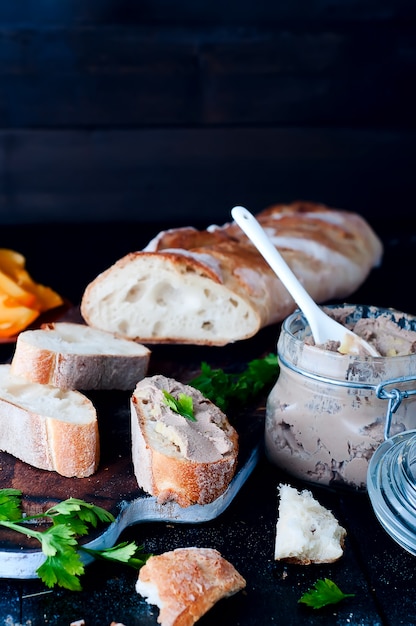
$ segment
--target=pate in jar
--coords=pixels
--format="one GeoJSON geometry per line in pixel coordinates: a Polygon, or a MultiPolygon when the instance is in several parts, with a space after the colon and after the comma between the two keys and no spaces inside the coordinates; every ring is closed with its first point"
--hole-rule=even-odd
{"type": "Polygon", "coordinates": [[[265,426],[265,452],[270,461],[298,479],[326,486],[340,486],[361,490],[366,490],[369,461],[380,444],[389,436],[416,428],[416,317],[391,309],[348,304],[323,307],[326,312],[374,345],[380,353],[379,357],[340,354],[333,346],[314,346],[308,322],[300,311],[296,311],[283,322],[277,348],[280,369],[278,379],[267,400],[265,426]]]}

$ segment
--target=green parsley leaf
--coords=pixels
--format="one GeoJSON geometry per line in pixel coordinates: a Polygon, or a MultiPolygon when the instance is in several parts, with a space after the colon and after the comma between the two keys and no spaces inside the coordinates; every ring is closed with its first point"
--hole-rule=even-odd
{"type": "Polygon", "coordinates": [[[163,389],[163,393],[165,398],[165,402],[173,411],[190,420],[191,421],[196,421],[194,414],[193,405],[193,401],[192,397],[187,395],[183,393],[180,393],[177,400],[172,394],[163,389]]]}
{"type": "Polygon", "coordinates": [[[70,498],[55,505],[43,513],[31,516],[23,517],[21,503],[21,492],[13,489],[0,489],[0,525],[35,539],[40,543],[45,560],[37,570],[38,577],[49,587],[57,585],[75,591],[82,590],[79,578],[84,572],[84,565],[80,556],[81,551],[87,552],[95,557],[105,558],[123,563],[139,570],[150,555],[139,555],[140,548],[134,543],[122,543],[106,550],[90,550],[78,544],[78,537],[87,534],[90,528],[96,528],[99,522],[112,523],[115,516],[101,508],[78,499],[70,498]],[[44,530],[35,530],[32,520],[38,520],[50,525],[44,530]]]}
{"type": "Polygon", "coordinates": [[[327,578],[323,579],[319,579],[315,584],[313,588],[303,594],[301,598],[297,602],[303,603],[315,609],[321,608],[329,604],[335,604],[346,598],[356,596],[352,593],[347,594],[342,592],[338,586],[334,582],[327,578]]]}
{"type": "Polygon", "coordinates": [[[231,404],[244,405],[256,399],[259,394],[270,389],[277,379],[278,371],[278,362],[277,355],[271,353],[264,358],[251,360],[247,365],[245,370],[240,373],[229,373],[220,368],[214,369],[205,362],[201,363],[201,374],[188,383],[197,389],[223,411],[227,411],[231,404]]]}
{"type": "Polygon", "coordinates": [[[82,588],[78,577],[84,574],[84,566],[78,553],[73,549],[68,549],[54,556],[48,556],[43,564],[38,568],[37,572],[42,581],[50,588],[58,585],[64,588],[74,591],[80,591],[82,588]]]}
{"type": "Polygon", "coordinates": [[[77,540],[73,531],[70,527],[61,524],[59,525],[52,526],[42,532],[36,531],[38,532],[37,537],[41,543],[43,553],[47,556],[55,556],[55,555],[65,551],[68,547],[77,545],[77,540]]]}
{"type": "Polygon", "coordinates": [[[88,526],[96,528],[99,522],[109,523],[114,521],[114,516],[109,512],[97,506],[75,498],[70,498],[55,505],[46,511],[45,515],[51,518],[53,524],[66,524],[71,526],[75,533],[79,536],[87,534],[89,530],[88,526]]]}
{"type": "Polygon", "coordinates": [[[16,521],[21,518],[21,497],[22,493],[18,490],[9,488],[11,489],[4,489],[0,490],[0,520],[5,520],[16,521]]]}
{"type": "Polygon", "coordinates": [[[81,550],[95,557],[125,563],[136,569],[140,569],[151,555],[151,554],[139,554],[143,549],[142,545],[138,547],[134,542],[123,542],[113,547],[100,550],[81,547],[81,550]]]}

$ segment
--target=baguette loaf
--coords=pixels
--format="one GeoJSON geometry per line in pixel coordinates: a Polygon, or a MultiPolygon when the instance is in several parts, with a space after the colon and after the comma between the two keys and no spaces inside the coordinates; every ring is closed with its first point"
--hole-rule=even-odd
{"type": "Polygon", "coordinates": [[[118,337],[110,333],[89,327],[83,324],[64,322],[43,324],[41,329],[23,331],[18,336],[11,365],[13,374],[24,378],[28,381],[52,385],[64,389],[95,390],[133,390],[137,382],[146,375],[150,357],[149,349],[138,343],[118,337]]]}
{"type": "Polygon", "coordinates": [[[28,382],[11,374],[11,366],[3,363],[0,367],[0,449],[37,468],[56,472],[64,476],[81,478],[89,476],[97,470],[99,459],[99,436],[96,411],[91,401],[80,392],[70,390],[64,391],[52,386],[28,382]]]}
{"type": "Polygon", "coordinates": [[[231,596],[246,587],[246,581],[233,566],[216,549],[190,547],[177,549],[155,556],[151,556],[140,570],[138,580],[136,584],[136,591],[144,596],[147,602],[158,606],[160,610],[157,622],[163,626],[191,626],[220,600],[231,596]]]}
{"type": "MultiPolygon", "coordinates": [[[[223,345],[254,336],[262,327],[281,321],[296,308],[294,301],[264,259],[235,222],[200,231],[190,227],[160,232],[143,250],[129,253],[95,278],[85,289],[81,303],[81,313],[87,324],[145,343],[187,343],[205,345],[223,345]]],[[[382,244],[367,222],[355,213],[333,209],[318,204],[297,202],[289,205],[276,205],[261,212],[257,217],[291,268],[317,302],[346,298],[362,284],[373,267],[381,262],[382,244]]]]}
{"type": "Polygon", "coordinates": [[[220,496],[227,488],[235,472],[238,454],[238,435],[223,412],[211,402],[204,397],[200,391],[161,375],[156,375],[144,379],[138,383],[131,397],[131,414],[132,454],[135,476],[140,487],[149,494],[157,496],[158,502],[162,504],[168,501],[176,501],[182,508],[194,504],[208,504],[220,496]],[[177,399],[183,394],[192,398],[195,422],[172,410],[167,404],[164,391],[177,399]]]}
{"type": "Polygon", "coordinates": [[[288,485],[279,485],[280,498],[278,518],[276,526],[275,553],[275,559],[305,565],[313,563],[331,563],[339,559],[342,555],[346,531],[338,522],[332,512],[326,509],[313,497],[311,492],[307,490],[299,491],[288,485]]]}

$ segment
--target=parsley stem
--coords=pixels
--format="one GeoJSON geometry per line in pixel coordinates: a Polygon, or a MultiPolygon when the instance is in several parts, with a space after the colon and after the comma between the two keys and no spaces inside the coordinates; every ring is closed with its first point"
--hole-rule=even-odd
{"type": "Polygon", "coordinates": [[[41,542],[41,532],[30,528],[21,526],[19,523],[4,520],[0,520],[0,525],[4,526],[8,528],[37,539],[41,542]]]}

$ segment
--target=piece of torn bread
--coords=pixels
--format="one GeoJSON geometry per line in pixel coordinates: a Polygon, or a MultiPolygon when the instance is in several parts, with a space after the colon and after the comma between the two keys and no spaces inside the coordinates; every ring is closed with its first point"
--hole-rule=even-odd
{"type": "MultiPolygon", "coordinates": [[[[86,286],[81,302],[81,313],[87,324],[144,343],[176,343],[220,346],[254,336],[263,327],[281,321],[296,308],[293,299],[268,264],[234,221],[221,226],[213,226],[201,232],[191,227],[172,229],[159,233],[143,250],[129,253],[99,275],[86,286]]],[[[381,262],[383,245],[368,223],[356,213],[334,209],[310,202],[296,202],[286,205],[275,205],[259,213],[257,217],[288,264],[315,301],[324,302],[348,297],[364,282],[372,268],[381,262]]]]}
{"type": "Polygon", "coordinates": [[[143,378],[137,385],[131,397],[131,420],[132,454],[135,475],[139,486],[148,493],[157,497],[159,504],[175,500],[182,508],[195,504],[208,504],[224,493],[235,473],[239,449],[238,434],[223,412],[203,395],[199,390],[162,375],[143,378]],[[165,391],[178,400],[181,394],[192,398],[195,422],[171,409],[166,402],[165,391]]]}
{"type": "Polygon", "coordinates": [[[246,582],[233,565],[224,558],[217,549],[190,547],[176,549],[159,555],[151,556],[140,570],[138,580],[136,584],[136,591],[144,597],[148,603],[158,606],[160,610],[157,621],[162,626],[191,626],[220,600],[233,595],[245,588],[246,582]]]}
{"type": "Polygon", "coordinates": [[[8,453],[28,464],[40,469],[54,471],[66,477],[84,478],[93,474],[98,467],[100,451],[98,427],[96,409],[90,400],[80,392],[72,390],[62,390],[54,386],[28,382],[20,377],[12,376],[10,364],[1,364],[0,369],[0,450],[8,453]]]}
{"type": "Polygon", "coordinates": [[[43,324],[40,329],[22,331],[18,336],[11,365],[13,374],[24,378],[29,381],[44,384],[50,384],[63,389],[92,390],[133,390],[135,385],[147,374],[151,350],[141,344],[133,341],[118,337],[112,333],[95,329],[83,324],[64,322],[43,324]]]}
{"type": "Polygon", "coordinates": [[[346,531],[339,523],[333,514],[319,503],[308,490],[299,491],[293,487],[280,483],[279,488],[280,500],[276,527],[275,550],[274,559],[304,565],[308,565],[312,563],[331,563],[339,559],[343,553],[346,531]]]}

